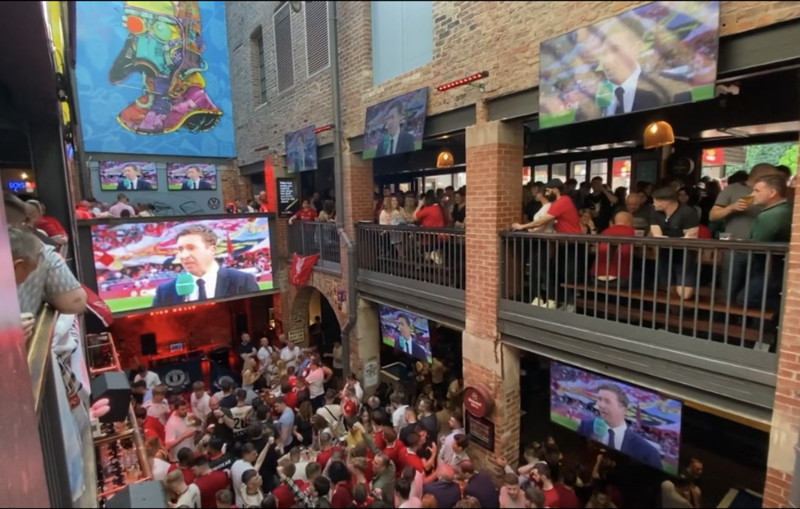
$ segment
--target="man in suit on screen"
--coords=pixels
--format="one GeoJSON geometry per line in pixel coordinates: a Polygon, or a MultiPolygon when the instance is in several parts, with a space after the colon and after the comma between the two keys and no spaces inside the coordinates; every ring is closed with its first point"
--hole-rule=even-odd
{"type": "Polygon", "coordinates": [[[138,168],[133,164],[127,164],[123,167],[122,174],[122,178],[118,183],[117,190],[121,191],[124,190],[152,190],[151,183],[143,179],[142,179],[138,168]]]}
{"type": "Polygon", "coordinates": [[[182,185],[182,190],[213,190],[213,187],[210,182],[202,178],[203,174],[197,166],[192,166],[187,169],[185,178],[182,185]]]}
{"type": "Polygon", "coordinates": [[[398,329],[400,334],[397,340],[395,347],[407,354],[421,360],[427,361],[429,357],[427,348],[413,333],[410,319],[405,315],[401,314],[398,318],[398,329]]]}
{"type": "Polygon", "coordinates": [[[204,225],[197,224],[182,228],[177,237],[177,258],[185,271],[175,279],[157,286],[153,307],[181,304],[185,302],[200,301],[208,299],[228,297],[261,291],[254,275],[238,270],[220,267],[215,258],[218,238],[213,230],[204,225]]]}
{"type": "Polygon", "coordinates": [[[630,403],[628,397],[620,387],[614,384],[609,383],[601,385],[598,389],[598,396],[597,407],[601,417],[582,420],[578,429],[578,433],[606,445],[611,449],[617,450],[638,460],[643,463],[660,470],[662,469],[661,457],[657,449],[644,438],[628,427],[625,417],[630,403]]]}
{"type": "Polygon", "coordinates": [[[414,138],[413,134],[402,129],[401,124],[404,117],[403,104],[398,100],[394,100],[389,107],[386,118],[386,123],[387,133],[377,148],[376,157],[380,157],[407,152],[415,150],[414,138]]]}

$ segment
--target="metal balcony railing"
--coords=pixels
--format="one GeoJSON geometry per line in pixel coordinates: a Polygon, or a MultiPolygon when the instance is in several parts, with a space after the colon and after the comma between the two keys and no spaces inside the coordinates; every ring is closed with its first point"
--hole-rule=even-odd
{"type": "Polygon", "coordinates": [[[358,263],[359,270],[366,270],[461,290],[465,289],[465,231],[461,229],[427,228],[402,226],[387,226],[371,224],[359,224],[357,237],[358,263]]]}
{"type": "Polygon", "coordinates": [[[712,241],[685,239],[505,233],[501,235],[503,263],[501,299],[564,311],[566,317],[571,313],[602,320],[633,325],[643,329],[662,330],[685,336],[737,346],[775,352],[778,338],[779,313],[782,308],[784,276],[788,245],[729,241],[712,241]]]}
{"type": "Polygon", "coordinates": [[[318,254],[321,256],[316,266],[341,271],[341,255],[339,237],[336,223],[330,222],[303,222],[299,221],[289,226],[288,238],[289,242],[289,252],[305,256],[318,254]]]}

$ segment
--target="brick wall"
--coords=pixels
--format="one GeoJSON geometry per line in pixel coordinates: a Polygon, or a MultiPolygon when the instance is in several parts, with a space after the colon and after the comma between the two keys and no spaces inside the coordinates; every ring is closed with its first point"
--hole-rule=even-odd
{"type": "Polygon", "coordinates": [[[800,207],[797,202],[800,197],[796,192],[794,205],[792,240],[790,248],[786,290],[781,330],[778,372],[771,431],[767,478],[764,497],[764,507],[789,507],[788,500],[795,467],[795,447],[800,429],[800,287],[800,246],[796,243],[800,235],[800,207]]]}
{"type": "Polygon", "coordinates": [[[234,202],[243,201],[248,202],[253,199],[253,195],[252,186],[250,180],[240,175],[237,165],[232,164],[230,165],[217,165],[218,175],[222,192],[223,210],[225,205],[230,202],[234,202]]]}

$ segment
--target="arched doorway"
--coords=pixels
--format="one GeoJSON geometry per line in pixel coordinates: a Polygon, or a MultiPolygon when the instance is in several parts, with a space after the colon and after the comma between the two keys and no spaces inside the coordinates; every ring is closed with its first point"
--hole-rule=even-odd
{"type": "Polygon", "coordinates": [[[299,290],[292,303],[290,322],[287,332],[288,340],[304,347],[313,346],[325,354],[332,351],[334,343],[340,341],[341,335],[341,325],[339,316],[327,297],[314,286],[306,286],[299,290]]]}

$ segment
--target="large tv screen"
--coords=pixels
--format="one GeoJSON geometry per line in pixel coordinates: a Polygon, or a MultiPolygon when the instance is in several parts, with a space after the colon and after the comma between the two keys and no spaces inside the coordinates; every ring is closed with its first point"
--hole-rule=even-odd
{"type": "Polygon", "coordinates": [[[603,445],[627,455],[643,463],[671,474],[677,474],[680,448],[682,403],[655,393],[564,364],[551,361],[551,420],[603,445]]]}
{"type": "Polygon", "coordinates": [[[431,344],[429,324],[428,320],[408,312],[380,304],[379,309],[382,338],[383,343],[394,348],[396,351],[403,352],[425,362],[432,362],[431,344]]]}
{"type": "Polygon", "coordinates": [[[106,191],[149,191],[158,189],[158,185],[156,167],[156,163],[150,162],[139,162],[99,161],[99,174],[101,190],[106,191]]]}
{"type": "Polygon", "coordinates": [[[168,163],[167,168],[168,188],[170,191],[183,190],[217,190],[217,173],[216,166],[211,164],[201,164],[193,163],[189,164],[181,163],[168,163]]]}
{"type": "Polygon", "coordinates": [[[719,1],[660,1],[645,5],[617,16],[542,42],[540,49],[540,75],[539,98],[540,127],[550,127],[683,103],[714,98],[719,40],[719,1]]]}
{"type": "Polygon", "coordinates": [[[240,217],[201,220],[159,221],[92,225],[92,239],[98,292],[114,313],[177,305],[189,302],[245,296],[273,289],[273,279],[268,217],[240,217]]]}
{"type": "Polygon", "coordinates": [[[427,106],[428,86],[367,108],[366,114],[363,158],[367,159],[381,157],[413,151],[421,149],[425,124],[427,106]]]}
{"type": "Polygon", "coordinates": [[[317,169],[317,148],[316,127],[312,125],[299,130],[285,135],[286,159],[287,171],[291,173],[315,170],[317,169]]]}

